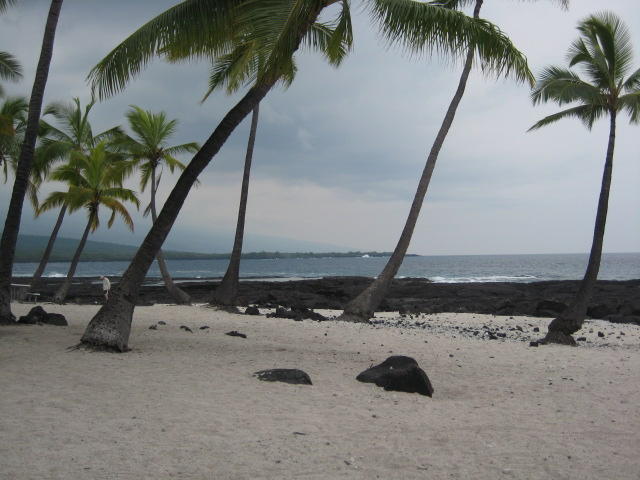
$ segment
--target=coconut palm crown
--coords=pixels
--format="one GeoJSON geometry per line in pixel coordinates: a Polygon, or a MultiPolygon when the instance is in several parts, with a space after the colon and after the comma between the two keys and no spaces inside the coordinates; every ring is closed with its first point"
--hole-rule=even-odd
{"type": "Polygon", "coordinates": [[[576,344],[571,335],[582,327],[599,269],[604,238],[613,165],[617,119],[619,113],[627,113],[631,123],[640,123],[640,69],[632,70],[633,51],[629,32],[622,20],[612,13],[602,12],[588,17],[578,24],[580,37],[571,44],[568,54],[569,69],[553,66],[545,68],[532,92],[533,104],[552,102],[562,105],[575,105],[557,113],[547,116],[532,126],[532,131],[566,118],[577,118],[590,130],[598,119],[608,116],[610,123],[609,136],[591,250],[586,271],[577,293],[567,309],[551,322],[545,341],[566,344],[576,344]],[[572,70],[572,66],[580,68],[582,75],[572,70]]]}
{"type": "Polygon", "coordinates": [[[78,151],[74,151],[70,162],[59,167],[51,173],[51,179],[68,184],[68,190],[52,192],[42,204],[39,210],[44,211],[63,206],[67,207],[70,213],[84,209],[87,215],[87,223],[79,244],[73,257],[65,280],[54,295],[54,301],[61,303],[66,297],[79,260],[89,234],[100,226],[100,208],[105,207],[112,212],[107,223],[109,229],[118,215],[133,232],[134,225],[131,217],[123,202],[132,202],[137,208],[139,203],[135,192],[122,186],[124,180],[131,170],[129,165],[107,149],[105,143],[101,142],[86,154],[78,151]]]}
{"type": "Polygon", "coordinates": [[[632,123],[638,123],[640,119],[640,68],[632,72],[633,51],[629,31],[623,22],[614,13],[604,12],[590,16],[579,23],[578,30],[581,35],[571,46],[568,53],[569,68],[550,66],[543,70],[532,92],[532,99],[535,104],[554,102],[560,106],[573,104],[577,105],[546,117],[532,126],[530,130],[535,130],[566,118],[577,118],[590,130],[597,119],[626,110],[632,123]],[[582,70],[583,76],[570,69],[577,66],[582,70]]]}
{"type": "MultiPolygon", "coordinates": [[[[124,135],[119,135],[114,142],[116,147],[130,158],[141,172],[140,186],[142,191],[146,190],[149,185],[151,190],[150,201],[144,212],[145,216],[151,213],[152,221],[156,221],[157,217],[156,206],[156,196],[162,174],[162,169],[166,166],[172,174],[176,169],[182,171],[187,167],[175,155],[197,152],[200,147],[197,143],[193,142],[172,146],[168,144],[169,138],[174,135],[178,124],[178,120],[168,120],[164,112],[154,113],[133,105],[126,115],[134,136],[124,135]]],[[[162,251],[157,252],[157,261],[163,280],[168,291],[178,304],[190,304],[190,296],[173,282],[162,251]]]]}

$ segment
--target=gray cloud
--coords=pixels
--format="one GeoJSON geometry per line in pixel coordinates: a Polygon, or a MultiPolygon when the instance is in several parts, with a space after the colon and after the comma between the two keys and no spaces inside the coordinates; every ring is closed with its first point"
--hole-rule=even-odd
{"type": "MultiPolygon", "coordinates": [[[[355,49],[339,70],[328,66],[316,55],[300,54],[298,78],[288,91],[273,91],[263,102],[255,155],[247,230],[250,234],[366,249],[392,250],[402,225],[427,153],[458,80],[460,66],[442,59],[413,59],[380,43],[365,14],[355,7],[355,49]]],[[[532,107],[528,87],[474,73],[439,161],[411,249],[422,254],[574,252],[589,250],[607,132],[603,123],[590,132],[571,120],[537,132],[525,133],[536,120],[555,110],[554,106],[532,107]]],[[[87,73],[98,60],[139,25],[175,2],[165,0],[153,2],[67,2],[62,12],[46,100],[67,100],[76,95],[88,99],[87,73]]],[[[213,95],[204,105],[198,104],[206,88],[207,64],[169,65],[156,61],[121,94],[96,106],[93,122],[97,130],[122,123],[129,104],[166,112],[181,123],[175,142],[204,141],[238,96],[213,95]]],[[[209,238],[228,239],[233,228],[248,125],[245,120],[204,173],[201,187],[191,194],[167,244],[183,249],[186,237],[206,246],[209,238]]],[[[568,13],[543,0],[537,3],[486,0],[483,15],[500,25],[526,55],[534,72],[549,64],[561,64],[579,19],[602,8],[602,1],[574,0],[568,13]]],[[[620,127],[605,250],[612,251],[637,251],[640,245],[639,192],[640,165],[636,145],[637,127],[620,127]]],[[[0,19],[0,47],[15,54],[25,66],[26,81],[7,88],[12,92],[27,92],[36,60],[48,2],[36,0],[15,7],[0,19]]],[[[627,20],[636,48],[640,52],[640,26],[636,0],[607,1],[607,7],[627,20]]],[[[109,233],[101,230],[96,237],[138,239],[146,232],[148,221],[138,216],[136,235],[129,238],[121,226],[109,233]]],[[[52,220],[51,215],[34,223],[27,211],[23,223],[23,232],[46,232],[52,220]]],[[[66,236],[78,236],[83,220],[80,216],[63,227],[66,236]]],[[[0,186],[0,213],[4,214],[9,185],[0,186]]],[[[229,250],[230,239],[213,242],[217,251],[229,250]]],[[[172,178],[165,174],[162,195],[167,195],[172,178]]]]}

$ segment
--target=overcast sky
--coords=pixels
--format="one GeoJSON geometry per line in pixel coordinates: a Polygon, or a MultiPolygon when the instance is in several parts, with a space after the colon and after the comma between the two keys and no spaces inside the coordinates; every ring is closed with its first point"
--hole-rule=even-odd
{"type": "MultiPolygon", "coordinates": [[[[354,50],[338,70],[327,65],[319,56],[303,52],[298,55],[299,73],[292,87],[271,92],[262,103],[253,167],[246,227],[248,239],[245,250],[393,250],[404,222],[428,151],[459,79],[460,64],[437,58],[410,58],[398,50],[386,48],[357,0],[352,7],[355,24],[354,50]]],[[[590,133],[577,121],[568,120],[532,133],[525,132],[537,120],[558,109],[552,105],[532,107],[527,86],[474,74],[470,80],[456,119],[442,151],[409,251],[420,254],[483,254],[588,252],[590,245],[608,133],[608,122],[602,121],[590,133]]],[[[87,73],[103,56],[139,26],[177,1],[173,0],[65,0],[59,24],[45,101],[69,101],[75,96],[88,101],[87,73]]],[[[237,98],[215,93],[205,104],[199,104],[207,85],[207,63],[169,65],[157,60],[120,94],[94,106],[92,123],[96,132],[125,122],[124,113],[131,104],[156,111],[163,110],[181,122],[173,142],[204,141],[237,98]]],[[[627,21],[637,53],[640,48],[640,9],[637,0],[572,0],[570,10],[565,12],[549,1],[485,0],[482,16],[498,24],[526,56],[535,74],[548,64],[565,65],[566,50],[577,34],[575,27],[579,20],[605,6],[627,21]]],[[[167,242],[167,247],[203,251],[230,252],[249,122],[248,117],[201,176],[202,186],[191,192],[167,242]]],[[[604,251],[611,252],[640,251],[640,169],[639,128],[620,120],[604,251]]],[[[19,84],[3,84],[10,94],[26,94],[30,91],[48,7],[45,0],[23,0],[0,18],[0,49],[13,53],[24,66],[25,80],[19,84]]],[[[107,232],[105,223],[92,239],[137,244],[148,230],[150,221],[137,213],[133,235],[120,224],[107,232]]],[[[22,233],[49,234],[55,214],[35,220],[29,206],[23,214],[22,233]]],[[[62,236],[79,238],[86,218],[76,213],[63,225],[62,236]]],[[[10,193],[10,183],[0,186],[0,216],[4,219],[10,193]]],[[[176,178],[163,174],[161,194],[163,200],[176,178]]],[[[60,188],[52,183],[43,193],[60,188]]]]}

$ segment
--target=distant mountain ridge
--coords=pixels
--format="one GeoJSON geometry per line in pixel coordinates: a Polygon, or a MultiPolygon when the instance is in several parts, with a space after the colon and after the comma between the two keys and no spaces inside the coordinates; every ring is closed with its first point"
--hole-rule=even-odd
{"type": "MultiPolygon", "coordinates": [[[[127,261],[132,259],[137,250],[138,246],[88,240],[81,256],[81,261],[127,261]]],[[[301,258],[336,257],[382,257],[389,256],[391,252],[325,252],[321,253],[307,252],[267,252],[263,251],[243,254],[243,258],[252,259],[301,258]]],[[[15,262],[39,262],[48,240],[47,236],[31,235],[19,235],[15,258],[15,262]]],[[[79,243],[78,239],[59,237],[56,242],[50,260],[52,262],[66,262],[70,261],[79,243]]],[[[167,259],[181,260],[202,259],[228,259],[230,254],[203,253],[168,250],[164,252],[167,259]]]]}

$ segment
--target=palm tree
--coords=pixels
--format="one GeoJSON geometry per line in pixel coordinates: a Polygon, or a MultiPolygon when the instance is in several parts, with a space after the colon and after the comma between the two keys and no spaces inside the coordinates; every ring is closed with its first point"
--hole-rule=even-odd
{"type": "MultiPolygon", "coordinates": [[[[245,158],[237,220],[233,246],[227,269],[220,284],[213,292],[210,302],[211,306],[219,306],[227,310],[234,311],[238,310],[235,305],[239,287],[239,275],[249,188],[250,176],[259,116],[259,103],[252,111],[250,129],[245,158]]],[[[239,35],[236,40],[237,44],[231,52],[214,60],[209,81],[209,89],[203,100],[207,99],[214,90],[226,87],[227,94],[231,94],[242,87],[242,83],[251,77],[251,70],[265,68],[258,63],[265,60],[259,53],[259,48],[255,39],[247,35],[239,35]]],[[[352,40],[352,29],[347,15],[341,15],[342,25],[337,24],[332,28],[344,30],[343,37],[343,44],[337,43],[324,50],[330,64],[337,67],[346,55],[352,40]]],[[[291,58],[291,66],[283,70],[281,79],[284,86],[288,87],[293,81],[297,70],[293,58],[291,58]]],[[[174,51],[171,61],[182,60],[174,51]]],[[[317,29],[328,28],[320,24],[316,24],[317,29]]],[[[349,8],[348,3],[344,3],[344,8],[349,8]]]]}
{"type": "MultiPolygon", "coordinates": [[[[20,226],[23,205],[32,166],[44,93],[52,55],[56,29],[62,5],[63,0],[52,0],[47,18],[40,57],[30,98],[27,122],[24,141],[22,145],[11,198],[0,243],[0,324],[11,324],[16,320],[11,311],[10,298],[10,288],[15,249],[20,226]]],[[[0,12],[8,5],[14,3],[13,0],[0,0],[0,12]]]]}
{"type": "MultiPolygon", "coordinates": [[[[229,53],[239,35],[244,38],[256,38],[256,58],[267,59],[256,63],[248,82],[253,85],[224,117],[181,175],[164,205],[158,217],[108,301],[93,318],[82,337],[82,343],[122,351],[126,351],[135,301],[146,273],[175,221],[191,187],[237,126],[259,103],[293,66],[292,57],[301,45],[325,52],[337,46],[347,47],[345,40],[350,18],[348,0],[341,0],[342,7],[334,24],[319,24],[315,21],[324,9],[339,0],[283,0],[276,2],[255,2],[248,0],[187,0],[159,15],[130,36],[95,67],[91,74],[94,87],[102,97],[113,94],[122,89],[153,57],[170,54],[174,49],[189,52],[192,57],[217,57],[229,53]]],[[[477,46],[477,54],[488,70],[508,72],[522,78],[529,75],[526,60],[501,31],[487,21],[470,18],[461,13],[412,0],[367,0],[370,10],[384,37],[391,43],[397,43],[417,53],[431,51],[456,53],[472,44],[477,46]]]]}
{"type": "Polygon", "coordinates": [[[251,168],[259,115],[259,104],[257,104],[252,111],[250,131],[246,153],[241,188],[241,192],[234,241],[228,267],[219,286],[214,291],[210,303],[212,305],[218,305],[226,309],[235,310],[236,299],[238,294],[239,284],[239,275],[243,241],[249,186],[251,168]]]}
{"type": "MultiPolygon", "coordinates": [[[[144,191],[150,182],[151,197],[149,205],[145,211],[146,216],[150,211],[153,223],[157,220],[156,201],[156,196],[162,173],[162,167],[166,166],[172,174],[176,169],[182,171],[186,166],[174,156],[185,153],[194,153],[199,149],[199,145],[194,142],[173,146],[167,146],[168,140],[175,132],[178,123],[176,119],[168,121],[164,112],[155,114],[133,105],[131,109],[126,115],[135,137],[123,136],[117,141],[123,149],[136,163],[141,172],[140,191],[144,191]]],[[[156,258],[163,280],[168,291],[178,304],[190,304],[190,298],[188,294],[175,285],[167,267],[163,252],[159,250],[156,258]]]]}
{"type": "Polygon", "coordinates": [[[0,170],[2,170],[4,183],[6,183],[8,176],[10,166],[16,167],[20,149],[20,145],[23,139],[26,122],[26,116],[28,109],[28,101],[23,97],[10,97],[4,99],[0,108],[0,170]]]}
{"type": "Polygon", "coordinates": [[[42,204],[39,210],[44,211],[66,205],[70,213],[83,208],[87,213],[88,221],[76,251],[73,256],[67,276],[64,282],[55,293],[54,302],[62,303],[66,297],[84,246],[90,232],[94,232],[100,225],[99,214],[101,205],[112,211],[107,225],[109,229],[113,225],[116,215],[120,216],[127,226],[133,231],[133,222],[127,210],[121,201],[128,201],[134,203],[138,208],[139,204],[136,194],[132,190],[122,187],[122,183],[130,167],[127,163],[114,158],[113,154],[109,152],[104,142],[97,145],[86,154],[77,151],[73,152],[71,162],[57,168],[51,175],[52,180],[68,183],[69,187],[67,191],[53,191],[42,204]]]}
{"type": "MultiPolygon", "coordinates": [[[[23,143],[26,126],[28,106],[28,101],[23,97],[7,97],[0,107],[0,168],[2,172],[4,184],[9,179],[9,170],[15,175],[17,170],[20,151],[20,147],[23,143]]],[[[28,183],[27,194],[34,210],[37,211],[39,203],[38,196],[38,191],[49,171],[51,164],[46,157],[39,154],[39,148],[37,148],[28,183]]],[[[47,126],[41,121],[39,131],[40,138],[47,132],[47,126]]]]}
{"type": "MultiPolygon", "coordinates": [[[[70,104],[55,102],[50,104],[45,108],[44,116],[50,115],[54,117],[58,127],[42,120],[43,130],[41,144],[36,153],[36,163],[40,164],[42,170],[60,160],[70,161],[74,152],[87,153],[101,142],[112,139],[116,136],[122,134],[120,127],[114,127],[94,136],[88,116],[96,102],[93,98],[83,109],[79,98],[75,97],[70,104]]],[[[39,283],[47,265],[56,240],[67,211],[67,205],[63,203],[38,266],[32,278],[31,287],[32,291],[37,290],[39,283]]],[[[43,213],[36,209],[36,215],[43,213]]]]}
{"type": "MultiPolygon", "coordinates": [[[[22,68],[18,61],[10,54],[4,51],[0,51],[0,79],[13,81],[17,81],[22,78],[22,68]]],[[[15,0],[0,0],[0,14],[4,12],[7,7],[15,3],[15,0]]],[[[4,96],[4,94],[1,84],[0,87],[0,96],[4,96]]]]}
{"type": "MultiPolygon", "coordinates": [[[[4,51],[0,51],[0,79],[14,81],[16,81],[22,78],[22,69],[20,65],[16,59],[9,53],[4,51]]],[[[0,96],[5,95],[2,87],[0,84],[0,96]]]]}
{"type": "Polygon", "coordinates": [[[540,75],[531,96],[534,104],[552,101],[560,105],[575,104],[575,106],[546,117],[532,126],[531,131],[554,123],[565,118],[578,118],[590,131],[596,120],[608,115],[610,126],[607,149],[590,254],[587,269],[577,293],[567,309],[551,322],[544,341],[565,344],[576,344],[571,335],[582,328],[588,305],[599,271],[607,214],[615,144],[617,115],[624,110],[630,117],[630,122],[636,124],[640,122],[640,69],[631,72],[633,54],[630,35],[624,22],[613,13],[605,12],[587,17],[578,24],[580,37],[571,44],[568,53],[569,69],[554,66],[547,67],[540,75]],[[570,69],[575,66],[581,67],[584,77],[570,69]]]}
{"type": "MultiPolygon", "coordinates": [[[[386,296],[394,278],[401,266],[409,246],[436,164],[439,154],[453,122],[459,105],[465,91],[467,83],[474,61],[476,47],[472,45],[468,51],[457,89],[450,103],[440,128],[433,143],[420,179],[404,228],[393,252],[380,275],[362,292],[347,304],[339,319],[345,321],[366,322],[373,316],[375,310],[386,296]]],[[[484,0],[446,0],[442,2],[431,2],[446,8],[459,8],[467,4],[475,3],[473,17],[478,20],[484,0]]],[[[569,0],[560,0],[561,5],[566,8],[569,0]]],[[[532,83],[533,77],[529,76],[518,80],[526,80],[532,83]]]]}

